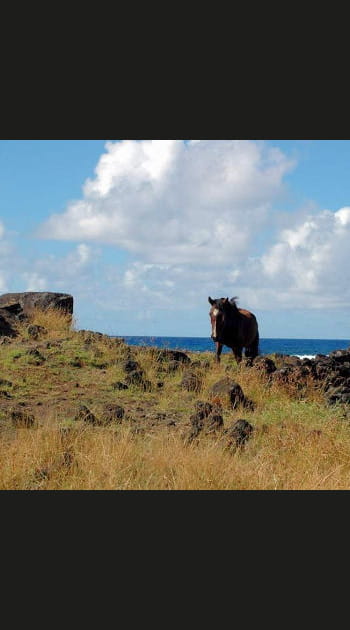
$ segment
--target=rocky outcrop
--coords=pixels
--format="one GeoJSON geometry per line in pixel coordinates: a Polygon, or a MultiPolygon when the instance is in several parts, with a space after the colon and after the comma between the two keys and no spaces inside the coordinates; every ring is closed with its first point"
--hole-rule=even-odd
{"type": "Polygon", "coordinates": [[[270,382],[274,384],[292,386],[297,390],[304,390],[310,381],[314,383],[324,394],[325,400],[328,404],[332,405],[338,403],[343,403],[350,404],[350,348],[343,350],[336,350],[327,355],[318,354],[313,359],[307,358],[301,360],[296,357],[287,357],[283,355],[275,355],[279,362],[282,361],[279,368],[274,370],[272,365],[274,362],[267,358],[259,357],[249,364],[250,366],[261,370],[267,377],[270,382]]]}
{"type": "Polygon", "coordinates": [[[26,315],[34,308],[39,308],[44,310],[48,308],[58,308],[63,310],[68,313],[73,313],[73,296],[65,293],[49,292],[22,292],[20,293],[8,293],[0,296],[0,309],[4,309],[10,313],[15,315],[20,318],[22,315],[26,315]]]}
{"type": "Polygon", "coordinates": [[[28,316],[33,308],[39,308],[43,310],[50,308],[60,309],[69,314],[73,314],[73,296],[65,293],[47,292],[24,292],[20,293],[8,293],[0,296],[0,335],[4,335],[11,337],[16,336],[16,322],[25,320],[28,316]]]}
{"type": "Polygon", "coordinates": [[[261,373],[266,374],[264,375],[269,375],[276,371],[276,366],[273,360],[267,357],[261,356],[259,356],[254,359],[249,359],[250,363],[251,367],[252,366],[261,373]]]}

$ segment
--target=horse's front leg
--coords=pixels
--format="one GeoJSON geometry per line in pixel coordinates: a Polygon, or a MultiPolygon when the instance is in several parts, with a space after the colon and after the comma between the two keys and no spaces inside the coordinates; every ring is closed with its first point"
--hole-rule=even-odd
{"type": "Polygon", "coordinates": [[[216,362],[219,363],[220,363],[220,356],[222,352],[223,344],[216,342],[216,362]]]}
{"type": "Polygon", "coordinates": [[[241,363],[242,359],[242,348],[241,348],[236,347],[232,348],[232,351],[236,360],[238,364],[241,363]]]}

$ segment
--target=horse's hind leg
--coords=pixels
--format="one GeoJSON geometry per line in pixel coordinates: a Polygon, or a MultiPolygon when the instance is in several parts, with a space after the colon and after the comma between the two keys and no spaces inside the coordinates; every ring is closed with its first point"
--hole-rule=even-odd
{"type": "Polygon", "coordinates": [[[251,346],[252,358],[254,358],[259,355],[259,333],[257,332],[255,339],[252,345],[251,346]]]}
{"type": "Polygon", "coordinates": [[[238,364],[242,361],[242,348],[235,347],[231,349],[233,350],[232,351],[236,360],[238,364]]]}

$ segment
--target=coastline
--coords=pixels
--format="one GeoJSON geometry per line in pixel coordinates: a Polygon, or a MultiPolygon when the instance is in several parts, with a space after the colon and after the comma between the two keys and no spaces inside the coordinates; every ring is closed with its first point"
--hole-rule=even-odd
{"type": "MultiPolygon", "coordinates": [[[[299,339],[277,338],[261,338],[259,346],[259,351],[260,355],[267,355],[282,354],[302,358],[313,358],[318,354],[328,356],[330,352],[340,349],[348,349],[350,345],[350,340],[326,339],[299,339]]],[[[209,337],[188,337],[154,336],[130,336],[120,335],[119,337],[125,340],[126,343],[132,346],[137,346],[165,348],[186,352],[207,352],[212,353],[215,349],[215,345],[209,337]]],[[[231,350],[225,346],[223,348],[223,354],[231,354],[231,350]]],[[[112,337],[117,337],[117,335],[112,335],[112,337]]]]}

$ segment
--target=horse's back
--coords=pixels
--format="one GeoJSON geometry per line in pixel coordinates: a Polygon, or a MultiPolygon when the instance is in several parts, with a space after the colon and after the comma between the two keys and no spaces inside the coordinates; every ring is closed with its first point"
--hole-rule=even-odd
{"type": "Polygon", "coordinates": [[[240,313],[249,319],[254,321],[255,320],[256,322],[256,318],[254,314],[249,311],[245,309],[238,309],[240,313]]]}

